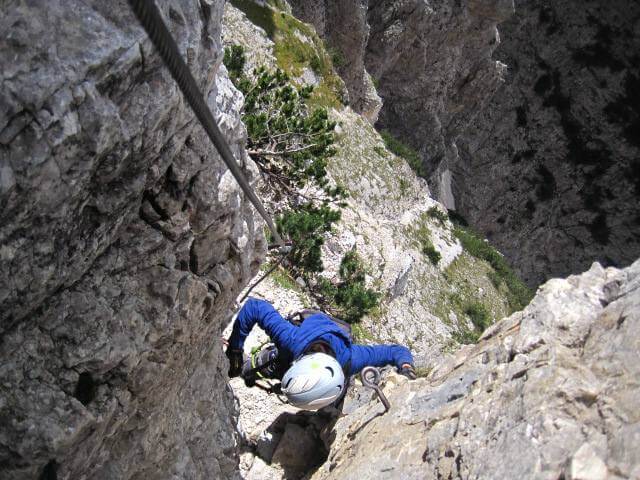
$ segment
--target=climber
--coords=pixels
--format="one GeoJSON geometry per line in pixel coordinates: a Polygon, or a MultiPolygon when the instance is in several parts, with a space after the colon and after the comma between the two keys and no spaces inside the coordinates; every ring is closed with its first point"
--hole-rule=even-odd
{"type": "Polygon", "coordinates": [[[254,385],[256,377],[281,379],[281,390],[291,404],[301,409],[314,410],[340,401],[345,393],[349,377],[367,366],[395,365],[400,373],[411,379],[416,378],[412,355],[406,347],[399,345],[384,345],[366,346],[353,344],[349,333],[335,319],[321,312],[315,312],[297,325],[283,318],[270,303],[251,297],[238,313],[228,344],[226,354],[230,362],[229,377],[235,377],[241,374],[248,386],[254,385]],[[245,360],[242,352],[245,340],[256,323],[269,335],[273,343],[245,360]]]}

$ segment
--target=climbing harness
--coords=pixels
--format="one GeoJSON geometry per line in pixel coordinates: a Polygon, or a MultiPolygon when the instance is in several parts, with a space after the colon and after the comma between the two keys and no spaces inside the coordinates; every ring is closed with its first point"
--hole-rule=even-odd
{"type": "Polygon", "coordinates": [[[250,382],[259,379],[266,379],[274,376],[276,372],[276,365],[279,353],[277,347],[272,342],[266,341],[252,348],[250,356],[250,364],[251,368],[242,374],[245,379],[245,382],[250,382]],[[251,377],[255,373],[256,378],[251,377]]]}
{"type": "Polygon", "coordinates": [[[277,244],[284,247],[284,242],[277,230],[273,221],[244,176],[215,120],[200,91],[193,76],[180,54],[174,39],[164,23],[160,14],[153,0],[129,0],[129,3],[183,94],[225,163],[246,195],[265,221],[270,229],[277,244]]]}
{"type": "Polygon", "coordinates": [[[376,367],[368,366],[361,371],[361,380],[364,386],[370,388],[374,390],[378,396],[381,402],[385,408],[385,414],[390,408],[390,404],[388,400],[382,391],[379,385],[381,378],[381,373],[376,367]]]}

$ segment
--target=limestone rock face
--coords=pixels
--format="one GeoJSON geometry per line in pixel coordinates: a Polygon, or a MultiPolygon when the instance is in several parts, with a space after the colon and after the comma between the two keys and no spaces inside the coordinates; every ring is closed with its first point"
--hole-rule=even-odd
{"type": "Polygon", "coordinates": [[[627,265],[640,255],[639,227],[640,223],[640,118],[638,92],[640,85],[640,36],[637,19],[640,14],[640,5],[636,2],[570,1],[566,2],[520,1],[516,3],[516,15],[499,27],[503,40],[493,56],[509,66],[505,84],[458,141],[459,163],[452,168],[457,206],[470,222],[481,230],[508,256],[529,284],[538,284],[548,278],[584,270],[595,259],[610,265],[627,265]]]}
{"type": "MultiPolygon", "coordinates": [[[[237,467],[233,396],[225,380],[227,367],[218,339],[237,293],[255,273],[264,251],[262,229],[236,183],[213,148],[125,2],[77,1],[5,2],[0,15],[0,54],[2,85],[0,93],[0,295],[0,477],[9,479],[56,478],[232,478],[237,467]]],[[[248,163],[243,148],[246,135],[238,114],[242,99],[227,78],[221,62],[220,24],[223,3],[191,1],[157,3],[247,176],[255,178],[255,167],[248,163]]]]}
{"type": "Polygon", "coordinates": [[[332,55],[335,67],[347,86],[349,94],[349,104],[353,110],[360,114],[372,124],[376,122],[382,104],[372,80],[365,68],[365,51],[369,38],[369,26],[367,22],[368,0],[348,0],[344,1],[336,0],[289,0],[294,15],[298,18],[313,25],[320,36],[325,39],[332,55]]]}
{"type": "Polygon", "coordinates": [[[430,185],[437,199],[444,203],[447,208],[453,208],[455,203],[448,191],[450,187],[448,170],[457,157],[456,140],[499,87],[504,71],[504,65],[492,59],[492,54],[500,40],[496,25],[509,17],[513,12],[513,0],[469,0],[460,2],[412,0],[395,1],[386,0],[369,3],[368,20],[371,30],[365,58],[366,67],[378,84],[378,91],[383,99],[378,126],[388,130],[409,143],[421,153],[430,176],[430,185]]]}
{"type": "Polygon", "coordinates": [[[314,474],[313,479],[408,478],[555,478],[580,479],[637,478],[640,474],[640,416],[637,405],[640,394],[638,383],[640,359],[640,260],[625,270],[604,269],[597,263],[586,273],[563,280],[552,280],[542,286],[530,306],[491,327],[476,345],[463,348],[454,356],[438,364],[428,377],[411,382],[394,374],[387,375],[384,388],[392,408],[382,416],[383,407],[370,391],[358,386],[345,403],[345,414],[337,421],[328,461],[314,474]]]}

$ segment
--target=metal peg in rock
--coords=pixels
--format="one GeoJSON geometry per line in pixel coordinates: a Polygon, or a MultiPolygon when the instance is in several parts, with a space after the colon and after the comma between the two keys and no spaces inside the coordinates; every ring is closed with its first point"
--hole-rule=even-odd
{"type": "Polygon", "coordinates": [[[379,385],[381,378],[381,372],[375,367],[369,366],[364,368],[361,372],[361,380],[364,386],[372,389],[375,391],[385,408],[385,414],[390,408],[390,404],[388,400],[380,388],[379,385]]]}

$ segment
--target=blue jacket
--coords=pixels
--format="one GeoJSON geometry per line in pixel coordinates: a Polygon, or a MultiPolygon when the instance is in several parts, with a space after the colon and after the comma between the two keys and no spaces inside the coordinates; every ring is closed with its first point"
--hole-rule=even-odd
{"type": "Polygon", "coordinates": [[[241,309],[237,317],[229,342],[231,348],[242,349],[245,340],[256,323],[268,334],[280,351],[294,359],[300,357],[314,341],[321,340],[329,344],[336,355],[337,360],[343,368],[349,364],[349,374],[355,374],[367,366],[383,366],[392,364],[399,368],[406,363],[413,364],[413,359],[410,352],[406,347],[399,345],[380,345],[372,346],[354,345],[346,333],[327,316],[321,313],[307,317],[300,326],[295,326],[280,315],[271,304],[266,301],[250,298],[241,309]]]}

